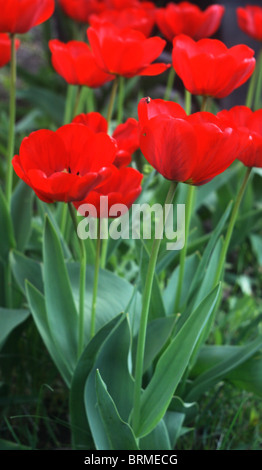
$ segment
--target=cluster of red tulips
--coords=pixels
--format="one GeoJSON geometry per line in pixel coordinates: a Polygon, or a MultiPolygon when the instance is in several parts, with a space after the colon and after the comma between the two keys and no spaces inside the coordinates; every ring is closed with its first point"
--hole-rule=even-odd
{"type": "MultiPolygon", "coordinates": [[[[43,130],[33,134],[23,141],[20,154],[14,157],[13,165],[18,176],[31,186],[39,197],[46,202],[61,201],[67,202],[88,200],[88,194],[92,191],[92,202],[100,194],[118,193],[119,202],[123,201],[123,190],[128,186],[130,197],[125,194],[124,200],[130,206],[139,193],[142,175],[129,166],[132,153],[140,147],[143,154],[150,164],[167,179],[197,185],[205,183],[223,171],[238,157],[248,166],[260,166],[258,146],[260,142],[260,111],[253,113],[240,106],[225,117],[224,112],[214,116],[204,111],[188,116],[179,105],[161,100],[142,99],[138,107],[138,124],[134,119],[126,121],[121,143],[129,149],[120,148],[115,134],[109,136],[102,116],[93,115],[75,118],[73,122],[55,132],[43,130]],[[108,180],[111,169],[112,183],[108,180]]],[[[226,97],[250,78],[255,68],[254,50],[243,44],[228,48],[223,42],[210,38],[219,28],[224,12],[224,6],[212,5],[204,11],[186,1],[178,4],[169,3],[166,7],[156,8],[152,2],[126,1],[84,1],[60,0],[60,5],[65,13],[77,21],[87,23],[87,41],[70,40],[66,44],[55,38],[49,42],[53,67],[68,84],[94,88],[101,87],[110,80],[116,86],[120,77],[156,76],[172,68],[191,94],[217,98],[226,97]],[[172,42],[172,63],[168,64],[157,61],[168,42],[172,42]],[[154,27],[158,27],[160,36],[151,36],[154,27]]],[[[54,0],[5,2],[2,11],[0,26],[1,36],[1,66],[10,61],[11,51],[9,35],[22,34],[51,17],[55,9],[54,0]]],[[[260,40],[261,11],[259,7],[238,8],[237,13],[240,27],[253,37],[260,40]]],[[[19,47],[20,41],[15,39],[15,48],[19,47]]]]}

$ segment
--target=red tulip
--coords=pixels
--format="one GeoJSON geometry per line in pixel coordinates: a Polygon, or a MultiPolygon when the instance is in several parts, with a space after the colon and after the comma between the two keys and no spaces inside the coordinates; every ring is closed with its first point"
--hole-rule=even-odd
{"type": "Polygon", "coordinates": [[[185,34],[197,40],[202,38],[206,38],[212,36],[216,32],[220,25],[225,9],[223,6],[216,4],[208,7],[206,10],[202,11],[198,6],[188,2],[182,2],[178,4],[170,3],[165,7],[158,9],[156,13],[156,22],[160,31],[161,31],[165,38],[172,41],[176,35],[185,34]]]}
{"type": "Polygon", "coordinates": [[[89,46],[85,42],[72,40],[67,43],[64,43],[55,39],[49,41],[49,47],[51,51],[51,58],[52,64],[57,73],[62,76],[67,83],[73,85],[81,85],[93,88],[99,87],[109,81],[114,79],[114,76],[104,73],[97,65],[94,56],[89,46]]]}
{"type": "Polygon", "coordinates": [[[147,161],[161,174],[167,179],[194,185],[203,185],[228,168],[238,155],[239,149],[239,142],[238,133],[213,114],[206,112],[200,112],[188,116],[180,105],[175,103],[161,100],[150,100],[150,98],[143,98],[138,104],[138,112],[140,131],[140,148],[147,161]]]}
{"type": "Polygon", "coordinates": [[[168,69],[169,65],[162,63],[156,63],[152,64],[161,54],[167,42],[158,37],[146,38],[141,32],[128,28],[121,29],[110,23],[104,23],[93,27],[88,27],[87,34],[91,48],[97,61],[98,66],[106,73],[123,76],[129,78],[138,75],[158,75],[168,69]]]}
{"type": "Polygon", "coordinates": [[[105,4],[103,0],[59,0],[59,4],[66,15],[79,22],[88,23],[90,15],[94,13],[98,13],[104,10],[105,4]]]}
{"type": "Polygon", "coordinates": [[[237,129],[241,133],[243,140],[243,151],[238,158],[246,167],[262,167],[262,110],[260,109],[253,112],[249,107],[243,106],[236,106],[232,108],[233,109],[220,111],[217,116],[225,121],[225,124],[230,123],[231,126],[237,129]]]}
{"type": "MultiPolygon", "coordinates": [[[[0,33],[0,67],[4,66],[10,61],[11,57],[11,40],[8,34],[6,33],[0,33]]],[[[15,43],[16,50],[18,49],[20,45],[20,41],[16,38],[15,43]]]]}
{"type": "Polygon", "coordinates": [[[81,124],[67,124],[55,131],[47,130],[40,130],[32,133],[22,141],[19,155],[15,155],[12,162],[15,171],[20,178],[33,189],[38,197],[45,202],[50,203],[57,201],[69,202],[84,199],[89,191],[109,176],[116,153],[116,145],[113,139],[105,133],[96,133],[81,124]]]}
{"type": "Polygon", "coordinates": [[[74,203],[75,207],[81,215],[86,216],[84,204],[91,204],[96,210],[95,214],[91,208],[90,215],[100,218],[115,218],[126,213],[131,206],[141,193],[142,188],[141,183],[143,176],[140,172],[135,169],[130,167],[118,169],[115,167],[110,177],[102,184],[95,188],[87,196],[83,201],[74,203]],[[117,205],[120,204],[124,206],[119,207],[120,215],[117,206],[113,209],[113,205],[117,205]]]}
{"type": "Polygon", "coordinates": [[[0,18],[0,32],[17,33],[21,34],[28,32],[32,28],[46,21],[54,14],[55,4],[54,0],[36,0],[32,1],[26,0],[0,0],[0,9],[1,13],[0,18]]]}
{"type": "MultiPolygon", "coordinates": [[[[116,156],[114,162],[114,166],[120,168],[126,166],[130,163],[132,158],[132,154],[139,148],[138,133],[138,122],[133,118],[128,118],[126,122],[117,126],[113,132],[112,136],[115,140],[117,145],[117,149],[116,156]]],[[[100,113],[96,112],[92,112],[90,113],[77,115],[72,122],[81,123],[87,126],[95,132],[108,132],[108,126],[107,121],[100,113]]]]}
{"type": "Polygon", "coordinates": [[[153,2],[144,1],[136,0],[104,0],[107,9],[111,9],[120,10],[127,8],[139,8],[141,5],[145,8],[154,6],[153,2]]]}
{"type": "Polygon", "coordinates": [[[239,45],[229,48],[222,42],[215,39],[202,39],[196,42],[188,36],[184,35],[179,35],[174,39],[172,56],[174,69],[183,82],[185,88],[193,94],[211,96],[217,98],[224,98],[247,81],[254,71],[255,65],[254,51],[245,45],[239,45]]]}
{"type": "Polygon", "coordinates": [[[140,31],[147,37],[149,37],[153,29],[155,22],[155,7],[148,8],[144,8],[142,3],[140,7],[131,7],[120,10],[108,9],[104,11],[98,15],[91,15],[89,21],[91,26],[95,27],[101,23],[108,22],[113,24],[120,28],[124,28],[129,27],[136,30],[140,31]]]}
{"type": "Polygon", "coordinates": [[[245,8],[241,7],[237,8],[237,19],[239,28],[244,32],[251,37],[256,40],[262,41],[262,7],[258,6],[247,5],[245,8]]]}

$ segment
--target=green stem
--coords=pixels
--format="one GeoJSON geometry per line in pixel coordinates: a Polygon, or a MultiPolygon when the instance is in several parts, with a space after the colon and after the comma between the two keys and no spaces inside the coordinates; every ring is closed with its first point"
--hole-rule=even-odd
{"type": "Polygon", "coordinates": [[[260,51],[257,63],[257,84],[255,93],[254,104],[254,110],[260,109],[261,88],[262,84],[262,51],[260,51]]]}
{"type": "Polygon", "coordinates": [[[110,97],[109,102],[107,114],[107,116],[106,118],[108,123],[108,127],[109,127],[112,117],[114,109],[115,100],[118,86],[119,80],[118,76],[117,78],[114,79],[110,97]]]}
{"type": "Polygon", "coordinates": [[[185,243],[183,248],[180,252],[179,274],[176,294],[175,307],[175,314],[179,311],[181,295],[182,291],[184,276],[185,268],[185,264],[187,252],[188,241],[189,231],[191,216],[193,208],[193,204],[195,192],[195,186],[189,185],[187,189],[186,211],[185,222],[185,243]]]}
{"type": "Polygon", "coordinates": [[[16,61],[15,34],[11,34],[11,52],[10,75],[10,89],[9,112],[9,127],[8,142],[7,163],[6,186],[6,198],[8,206],[10,206],[12,191],[13,178],[13,174],[12,159],[14,155],[15,141],[15,131],[16,109],[16,61]]]}
{"type": "Polygon", "coordinates": [[[117,124],[119,124],[122,122],[123,118],[123,114],[124,96],[124,83],[125,85],[124,77],[120,76],[122,77],[119,77],[119,83],[118,102],[118,107],[117,120],[117,124]]]}
{"type": "Polygon", "coordinates": [[[253,103],[255,92],[257,88],[257,84],[259,73],[261,69],[262,63],[262,50],[260,50],[256,64],[255,70],[254,71],[250,79],[249,84],[246,101],[245,105],[251,109],[253,108],[253,103]]]}
{"type": "MultiPolygon", "coordinates": [[[[141,313],[137,347],[135,370],[134,399],[133,417],[132,415],[134,432],[137,433],[140,416],[140,405],[142,381],[144,361],[144,356],[147,326],[149,309],[151,297],[153,281],[155,272],[156,264],[161,242],[161,237],[154,240],[149,261],[146,279],[142,297],[142,309],[141,313]]],[[[169,209],[174,197],[175,191],[177,186],[177,182],[171,182],[169,190],[166,199],[165,204],[167,204],[169,209]]],[[[165,207],[164,205],[164,221],[167,220],[168,212],[165,211],[165,207]]]]}
{"type": "Polygon", "coordinates": [[[81,97],[81,93],[82,87],[80,86],[78,86],[77,89],[75,103],[74,105],[72,118],[74,118],[78,113],[78,108],[81,101],[80,99],[81,97]]]}
{"type": "Polygon", "coordinates": [[[85,301],[85,294],[86,272],[86,251],[84,241],[78,237],[77,230],[77,225],[78,225],[77,221],[76,210],[71,202],[68,205],[73,224],[77,237],[79,243],[80,253],[80,268],[79,291],[79,312],[78,335],[78,356],[80,356],[83,351],[84,345],[84,329],[85,317],[84,313],[85,301]]]}
{"type": "Polygon", "coordinates": [[[66,101],[65,106],[64,119],[63,123],[66,124],[70,123],[72,118],[72,116],[73,100],[75,95],[75,91],[74,86],[70,85],[68,85],[67,88],[66,101]]]}
{"type": "Polygon", "coordinates": [[[239,191],[232,211],[227,230],[220,257],[219,263],[215,277],[214,286],[216,286],[220,280],[221,276],[224,266],[229,245],[237,217],[239,209],[246,187],[252,170],[252,168],[247,168],[242,184],[239,191]]]}
{"type": "MultiPolygon", "coordinates": [[[[100,265],[101,269],[104,269],[106,267],[107,255],[108,243],[109,241],[108,236],[105,238],[104,238],[101,244],[101,254],[100,265]]],[[[101,219],[102,232],[106,233],[107,231],[108,233],[108,219],[104,218],[105,219],[101,219]]]]}
{"type": "Polygon", "coordinates": [[[192,96],[191,93],[187,90],[185,89],[185,110],[187,115],[188,115],[192,112],[191,111],[192,96]]]}
{"type": "Polygon", "coordinates": [[[95,323],[96,309],[97,297],[98,288],[99,272],[100,264],[101,242],[101,238],[100,234],[101,222],[99,218],[98,220],[97,232],[96,251],[95,263],[94,272],[93,293],[91,312],[91,339],[95,334],[95,323]]]}
{"type": "Polygon", "coordinates": [[[175,69],[171,66],[168,76],[168,79],[166,88],[164,96],[164,100],[169,100],[170,98],[174,83],[176,74],[175,73],[175,69]]]}

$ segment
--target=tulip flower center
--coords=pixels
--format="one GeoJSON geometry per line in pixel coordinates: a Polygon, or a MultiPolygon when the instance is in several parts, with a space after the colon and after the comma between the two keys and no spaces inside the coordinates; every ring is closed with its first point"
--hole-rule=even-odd
{"type": "MultiPolygon", "coordinates": [[[[61,172],[65,173],[72,174],[71,168],[69,167],[67,168],[66,168],[61,172]]],[[[79,171],[75,173],[77,174],[75,175],[79,176],[80,175],[79,171]]]]}

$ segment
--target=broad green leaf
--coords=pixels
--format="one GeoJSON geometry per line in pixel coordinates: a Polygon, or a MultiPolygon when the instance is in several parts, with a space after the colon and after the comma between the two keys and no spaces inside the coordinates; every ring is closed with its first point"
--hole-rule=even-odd
{"type": "Polygon", "coordinates": [[[110,395],[116,404],[120,416],[123,421],[127,421],[132,407],[133,395],[133,381],[129,373],[128,366],[128,361],[130,345],[130,334],[129,327],[125,314],[118,323],[112,330],[103,344],[97,356],[92,369],[86,381],[84,397],[87,416],[90,427],[97,450],[106,449],[110,446],[107,434],[106,435],[101,417],[96,406],[96,392],[95,381],[96,371],[99,370],[107,386],[110,395]]]}
{"type": "Polygon", "coordinates": [[[8,209],[5,197],[0,187],[0,225],[1,229],[0,246],[0,259],[5,263],[7,263],[8,258],[10,250],[15,247],[15,240],[14,236],[12,223],[10,215],[8,209]]]}
{"type": "Polygon", "coordinates": [[[108,439],[109,446],[100,450],[137,450],[139,449],[132,429],[129,424],[123,421],[120,416],[116,406],[106,387],[105,383],[102,379],[99,370],[96,373],[96,387],[97,403],[98,409],[104,429],[108,439]]]}
{"type": "MultiPolygon", "coordinates": [[[[148,325],[147,329],[145,349],[144,360],[144,372],[150,367],[157,356],[161,351],[172,334],[175,323],[176,323],[177,317],[173,315],[166,317],[161,317],[157,319],[152,320],[148,325]]],[[[133,357],[132,361],[134,365],[136,361],[135,359],[137,346],[137,335],[133,341],[132,352],[133,350],[133,357]]]]}
{"type": "Polygon", "coordinates": [[[61,375],[69,388],[72,376],[72,371],[67,362],[63,356],[61,356],[61,353],[57,348],[52,336],[52,333],[49,327],[45,305],[45,300],[43,295],[32,285],[28,282],[26,282],[25,286],[28,303],[35,323],[41,337],[54,363],[59,371],[61,375]]]}
{"type": "Polygon", "coordinates": [[[0,449],[1,451],[4,450],[12,451],[17,450],[33,450],[29,447],[15,442],[4,440],[5,439],[0,439],[0,449]]]}
{"type": "Polygon", "coordinates": [[[203,301],[190,316],[162,354],[158,362],[153,376],[142,395],[141,399],[140,420],[137,435],[142,436],[146,435],[152,430],[164,415],[171,401],[177,387],[189,363],[191,356],[194,351],[198,341],[212,313],[220,291],[220,286],[217,286],[203,301]]]}
{"type": "MultiPolygon", "coordinates": [[[[262,336],[258,336],[255,340],[251,342],[244,346],[240,346],[235,349],[232,349],[227,346],[227,351],[231,354],[223,355],[223,359],[215,364],[214,366],[209,368],[197,377],[191,384],[190,389],[187,393],[185,400],[188,401],[198,400],[198,398],[220,380],[224,378],[233,370],[237,367],[242,364],[261,348],[262,344],[262,336]]],[[[221,345],[220,348],[224,348],[221,345]]],[[[220,349],[220,354],[222,351],[220,349]]],[[[201,353],[200,356],[201,359],[201,353]]]]}
{"type": "Polygon", "coordinates": [[[224,213],[219,222],[216,226],[212,233],[212,235],[203,253],[202,257],[189,288],[189,297],[202,285],[202,281],[205,276],[208,263],[210,264],[210,259],[219,239],[227,221],[230,214],[232,205],[232,200],[228,205],[224,213]]]}
{"type": "Polygon", "coordinates": [[[24,294],[25,292],[25,281],[28,280],[32,284],[43,294],[44,290],[42,275],[42,270],[40,262],[28,257],[21,253],[16,250],[12,250],[10,254],[10,262],[13,275],[19,287],[24,294]]]}
{"type": "Polygon", "coordinates": [[[31,231],[32,208],[34,195],[32,189],[21,180],[17,185],[13,193],[11,203],[11,214],[14,231],[16,242],[16,247],[18,251],[23,251],[29,238],[31,231]]]}
{"type": "Polygon", "coordinates": [[[122,315],[121,314],[102,327],[87,345],[83,353],[78,362],[72,379],[72,383],[70,389],[70,419],[72,434],[73,446],[76,450],[93,449],[93,441],[86,415],[84,400],[84,389],[87,378],[92,369],[96,359],[97,354],[113,328],[115,327],[122,315]]]}
{"type": "Polygon", "coordinates": [[[37,200],[37,205],[39,209],[39,213],[40,213],[43,219],[43,220],[45,224],[45,219],[47,215],[49,219],[55,230],[58,237],[60,241],[64,256],[66,260],[72,260],[72,255],[64,238],[61,233],[60,228],[57,221],[54,213],[49,207],[49,205],[44,203],[38,199],[37,200]]]}
{"type": "MultiPolygon", "coordinates": [[[[162,296],[162,292],[159,285],[158,279],[156,274],[155,274],[153,282],[151,299],[150,304],[149,313],[150,311],[149,318],[152,319],[161,317],[165,317],[166,315],[165,307],[162,296]]],[[[136,241],[138,264],[139,262],[139,272],[140,278],[139,280],[141,284],[141,291],[143,291],[146,280],[147,270],[148,267],[150,254],[149,254],[144,242],[140,240],[136,241]]]]}
{"type": "MultiPolygon", "coordinates": [[[[96,309],[96,332],[101,328],[115,316],[122,312],[128,313],[132,332],[137,332],[139,325],[139,317],[141,309],[141,295],[131,283],[111,272],[106,270],[100,270],[99,274],[97,298],[96,309]]],[[[85,298],[86,324],[86,337],[89,338],[90,326],[89,320],[91,316],[91,308],[93,292],[94,266],[87,265],[86,272],[86,294],[85,298]]],[[[79,291],[79,277],[80,267],[78,262],[67,262],[67,267],[71,286],[75,301],[78,305],[79,291]]]]}
{"type": "Polygon", "coordinates": [[[16,309],[0,308],[0,348],[2,347],[5,341],[9,335],[15,328],[26,320],[29,316],[29,311],[25,309],[16,309]]]}
{"type": "Polygon", "coordinates": [[[44,283],[45,301],[48,323],[55,343],[60,353],[66,360],[70,369],[74,370],[77,358],[77,343],[78,321],[78,315],[64,258],[60,242],[55,230],[48,217],[46,217],[44,230],[43,253],[43,277],[44,283]]]}
{"type": "Polygon", "coordinates": [[[139,446],[140,450],[155,450],[157,449],[158,451],[165,450],[172,450],[168,429],[164,420],[161,420],[153,430],[146,436],[139,440],[139,446]]]}
{"type": "Polygon", "coordinates": [[[232,370],[226,377],[229,381],[242,390],[243,389],[256,395],[262,398],[262,357],[261,353],[257,353],[251,358],[243,363],[239,366],[232,370]]]}
{"type": "Polygon", "coordinates": [[[64,101],[63,97],[52,91],[48,89],[43,87],[32,86],[26,89],[17,90],[17,97],[24,100],[28,101],[33,106],[37,109],[39,109],[45,113],[45,114],[59,125],[60,125],[63,119],[64,109],[64,101]]]}
{"type": "MultiPolygon", "coordinates": [[[[141,295],[130,283],[111,272],[106,270],[100,270],[97,301],[96,316],[96,332],[115,316],[124,311],[129,314],[131,327],[134,333],[138,330],[139,324],[139,316],[141,308],[141,295]]],[[[44,289],[42,271],[42,263],[28,257],[14,250],[13,250],[10,257],[11,267],[16,281],[22,292],[24,292],[24,285],[26,279],[36,287],[40,292],[44,293],[44,289]]],[[[86,293],[85,300],[86,322],[85,328],[86,340],[89,336],[90,326],[91,306],[93,291],[94,266],[86,266],[86,293]]],[[[80,267],[79,263],[67,261],[66,265],[75,302],[77,306],[79,301],[79,277],[80,267]]]]}
{"type": "MultiPolygon", "coordinates": [[[[188,286],[192,284],[191,283],[200,261],[199,253],[186,257],[184,279],[187,281],[183,283],[181,298],[181,306],[185,303],[189,294],[188,286]]],[[[163,298],[167,314],[167,315],[171,315],[178,312],[174,311],[176,292],[176,288],[178,284],[179,270],[179,264],[170,277],[168,281],[167,287],[165,289],[163,294],[163,298]]]]}

